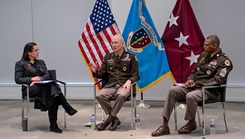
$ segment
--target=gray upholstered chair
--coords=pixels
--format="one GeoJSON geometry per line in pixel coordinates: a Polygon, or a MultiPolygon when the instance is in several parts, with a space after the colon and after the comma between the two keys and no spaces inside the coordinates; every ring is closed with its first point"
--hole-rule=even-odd
{"type": "MultiPolygon", "coordinates": [[[[27,87],[27,93],[26,97],[22,92],[22,112],[21,121],[21,125],[23,129],[23,131],[29,131],[29,111],[30,103],[32,102],[36,102],[34,101],[38,98],[31,98],[29,94],[29,90],[30,86],[26,84],[21,84],[26,87],[27,87]]],[[[56,71],[54,70],[48,70],[48,71],[50,75],[50,80],[46,82],[46,83],[55,82],[59,84],[62,84],[64,88],[64,93],[63,91],[65,98],[66,96],[66,83],[58,80],[56,78],[56,71]]],[[[66,128],[66,115],[64,110],[64,128],[66,128]]],[[[43,82],[44,83],[45,85],[45,82],[43,82]]]]}
{"type": "MultiPolygon", "coordinates": [[[[199,124],[200,126],[200,120],[199,107],[203,108],[202,109],[202,122],[203,136],[207,135],[206,134],[205,127],[205,107],[207,104],[220,103],[222,104],[223,111],[223,115],[226,131],[227,132],[228,132],[228,128],[226,118],[226,112],[225,108],[226,96],[226,89],[227,85],[225,84],[218,86],[203,86],[202,88],[202,92],[206,92],[205,91],[205,90],[212,89],[218,89],[221,96],[219,99],[212,99],[204,100],[204,96],[203,99],[203,100],[198,103],[197,113],[199,124]]],[[[175,130],[177,130],[177,118],[176,105],[179,104],[184,104],[187,102],[184,100],[178,100],[174,108],[174,112],[175,126],[175,130]]],[[[202,97],[204,94],[202,93],[202,97]]]]}
{"type": "MultiPolygon", "coordinates": [[[[132,84],[131,89],[131,96],[130,94],[126,100],[127,102],[128,100],[131,104],[131,129],[134,129],[134,122],[136,115],[136,92],[137,94],[136,87],[136,82],[132,84]]],[[[104,78],[100,80],[95,83],[94,84],[94,107],[95,121],[95,125],[99,124],[97,123],[96,122],[96,118],[97,114],[96,113],[96,107],[97,101],[96,96],[97,92],[98,92],[96,87],[97,85],[97,84],[101,83],[102,88],[106,83],[107,82],[107,78],[104,78]]],[[[117,98],[114,96],[113,95],[110,99],[110,101],[113,101],[117,98]]],[[[104,119],[103,118],[104,116],[103,115],[104,113],[102,108],[102,123],[104,119]]]]}

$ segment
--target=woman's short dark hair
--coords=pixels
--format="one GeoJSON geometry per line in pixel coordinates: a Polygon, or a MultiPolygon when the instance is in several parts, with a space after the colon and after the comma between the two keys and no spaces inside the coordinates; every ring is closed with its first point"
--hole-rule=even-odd
{"type": "Polygon", "coordinates": [[[28,52],[32,52],[33,51],[33,47],[38,44],[34,43],[36,42],[30,42],[26,44],[24,48],[23,53],[21,60],[30,60],[29,57],[28,52]]]}

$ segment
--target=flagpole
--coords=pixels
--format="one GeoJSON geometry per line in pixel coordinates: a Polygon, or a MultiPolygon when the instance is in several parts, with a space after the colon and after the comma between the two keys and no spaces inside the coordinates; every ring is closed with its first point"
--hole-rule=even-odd
{"type": "Polygon", "coordinates": [[[147,109],[151,107],[151,106],[144,103],[143,94],[143,92],[141,92],[141,98],[140,103],[135,107],[140,108],[146,108],[147,109]]]}
{"type": "MultiPolygon", "coordinates": [[[[183,58],[183,56],[184,58],[183,53],[181,53],[181,71],[182,71],[184,71],[183,64],[184,66],[183,62],[184,64],[183,58]]],[[[185,109],[186,109],[184,104],[179,104],[179,108],[184,110],[185,109]]],[[[181,82],[185,83],[184,82],[184,77],[182,76],[184,76],[183,73],[184,72],[181,72],[181,82]]],[[[185,52],[183,50],[183,46],[182,48],[182,52],[185,52]]]]}
{"type": "MultiPolygon", "coordinates": [[[[144,103],[143,94],[143,92],[141,92],[141,98],[140,103],[136,106],[139,108],[150,108],[151,106],[144,103]]],[[[142,12],[142,0],[139,0],[139,1],[138,5],[139,3],[138,8],[138,15],[141,19],[143,13],[142,12]]]]}

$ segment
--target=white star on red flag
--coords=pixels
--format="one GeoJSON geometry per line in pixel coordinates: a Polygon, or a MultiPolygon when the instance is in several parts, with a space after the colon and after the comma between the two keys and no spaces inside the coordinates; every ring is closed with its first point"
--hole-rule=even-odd
{"type": "Polygon", "coordinates": [[[177,18],[178,20],[179,16],[174,17],[173,12],[168,20],[169,22],[169,29],[173,24],[177,26],[178,26],[177,22],[177,18]]]}
{"type": "Polygon", "coordinates": [[[185,58],[189,60],[190,60],[190,66],[194,63],[198,62],[197,61],[198,56],[199,58],[199,54],[197,55],[194,54],[192,50],[191,52],[191,56],[185,58]]]}
{"type": "Polygon", "coordinates": [[[175,38],[175,40],[179,41],[179,47],[183,44],[189,45],[187,41],[187,37],[188,39],[189,35],[188,36],[184,36],[181,31],[180,34],[179,38],[175,38]]]}

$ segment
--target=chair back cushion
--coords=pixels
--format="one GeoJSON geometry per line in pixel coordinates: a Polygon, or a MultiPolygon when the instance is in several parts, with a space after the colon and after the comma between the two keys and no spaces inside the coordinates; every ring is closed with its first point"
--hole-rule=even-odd
{"type": "Polygon", "coordinates": [[[48,70],[50,78],[50,80],[56,80],[56,70],[48,70]]]}
{"type": "Polygon", "coordinates": [[[101,79],[102,79],[102,84],[101,82],[102,89],[106,84],[107,82],[108,84],[108,78],[107,74],[104,74],[101,79]]]}
{"type": "Polygon", "coordinates": [[[221,102],[225,102],[226,100],[226,87],[222,87],[220,90],[220,95],[221,93],[220,100],[221,102]]]}

